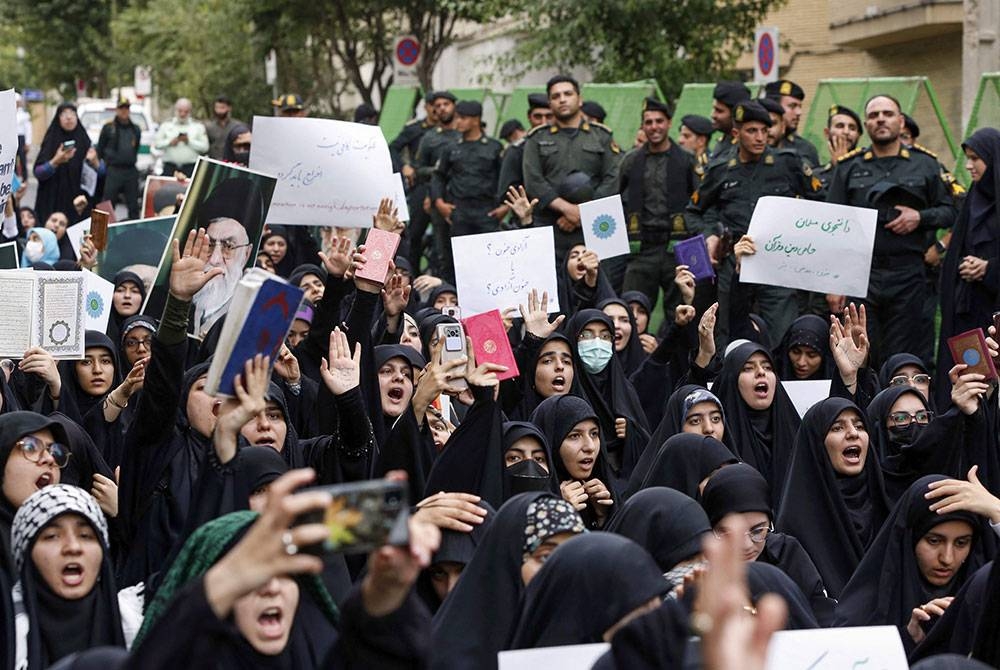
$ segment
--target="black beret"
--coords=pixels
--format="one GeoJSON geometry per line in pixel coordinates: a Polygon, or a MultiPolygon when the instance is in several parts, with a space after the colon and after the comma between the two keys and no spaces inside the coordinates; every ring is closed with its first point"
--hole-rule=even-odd
{"type": "Polygon", "coordinates": [[[760,121],[770,128],[772,121],[769,113],[759,102],[753,101],[745,101],[738,104],[735,108],[733,114],[733,119],[735,123],[742,123],[754,121],[760,121]]]}
{"type": "Polygon", "coordinates": [[[373,106],[366,103],[362,103],[355,109],[353,118],[354,122],[360,122],[364,120],[377,117],[378,113],[376,109],[373,106]]]}
{"type": "Polygon", "coordinates": [[[483,109],[480,102],[468,100],[464,100],[457,103],[455,107],[455,113],[462,116],[482,116],[483,109]]]}
{"type": "Polygon", "coordinates": [[[538,108],[543,108],[547,109],[550,107],[548,97],[545,93],[532,93],[527,96],[529,111],[538,108]]]}
{"type": "Polygon", "coordinates": [[[712,122],[709,118],[698,115],[690,114],[684,116],[681,120],[681,124],[686,127],[692,132],[698,135],[706,136],[711,136],[713,132],[712,122]]]}
{"type": "Polygon", "coordinates": [[[430,94],[430,102],[434,102],[438,99],[443,98],[452,102],[456,102],[457,98],[450,92],[446,90],[440,90],[434,91],[430,94]]]}
{"type": "Polygon", "coordinates": [[[713,91],[713,98],[725,105],[732,108],[739,103],[750,98],[750,91],[742,82],[725,80],[717,83],[713,91]]]}
{"type": "Polygon", "coordinates": [[[845,106],[834,104],[829,108],[828,119],[828,126],[831,119],[837,115],[845,115],[850,117],[855,121],[859,128],[862,128],[862,121],[859,115],[853,110],[845,106]]]}
{"type": "Polygon", "coordinates": [[[775,98],[765,97],[764,98],[760,98],[756,101],[769,112],[777,114],[781,117],[784,113],[784,108],[775,98]]]}
{"type": "Polygon", "coordinates": [[[510,119],[501,126],[499,133],[499,138],[506,140],[517,130],[524,130],[523,124],[516,119],[510,119]]]}
{"type": "Polygon", "coordinates": [[[673,113],[669,105],[652,96],[647,96],[643,102],[643,111],[658,111],[664,113],[668,118],[672,118],[673,113]]]}
{"type": "Polygon", "coordinates": [[[434,100],[435,91],[429,91],[425,94],[424,98],[424,102],[428,104],[432,104],[434,100]]]}
{"type": "Polygon", "coordinates": [[[765,92],[768,97],[790,96],[801,101],[805,99],[805,91],[798,85],[791,81],[782,79],[765,84],[765,92]]]}
{"type": "Polygon", "coordinates": [[[916,121],[910,116],[904,113],[903,114],[904,121],[904,125],[910,132],[911,136],[914,140],[918,138],[920,134],[920,128],[916,121]]]}
{"type": "Polygon", "coordinates": [[[603,122],[607,115],[605,109],[598,103],[594,101],[588,100],[582,103],[581,108],[582,112],[587,116],[596,119],[597,122],[603,122]]]}

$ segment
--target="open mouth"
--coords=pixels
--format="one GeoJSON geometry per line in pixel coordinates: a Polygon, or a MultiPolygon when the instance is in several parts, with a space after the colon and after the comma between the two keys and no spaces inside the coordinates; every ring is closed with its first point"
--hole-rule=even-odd
{"type": "Polygon", "coordinates": [[[47,472],[39,476],[36,480],[35,484],[38,489],[40,489],[50,485],[53,483],[53,477],[51,473],[47,472]]]}
{"type": "Polygon", "coordinates": [[[861,463],[862,450],[860,446],[849,446],[843,450],[842,454],[845,462],[849,465],[860,465],[861,463]]]}
{"type": "Polygon", "coordinates": [[[82,583],[84,575],[83,565],[74,562],[68,564],[62,569],[61,576],[62,582],[68,586],[76,586],[82,583]]]}
{"type": "Polygon", "coordinates": [[[272,438],[262,438],[254,442],[254,446],[264,446],[274,448],[276,448],[276,441],[272,438]]]}
{"type": "Polygon", "coordinates": [[[594,464],[594,459],[589,457],[585,458],[579,460],[578,463],[581,467],[586,469],[591,468],[594,464]]]}
{"type": "Polygon", "coordinates": [[[554,377],[551,384],[554,390],[560,391],[565,390],[566,384],[566,378],[560,375],[555,377],[554,377]]]}
{"type": "Polygon", "coordinates": [[[763,399],[767,397],[769,390],[769,385],[765,382],[760,382],[754,385],[753,390],[755,396],[763,399]]]}
{"type": "Polygon", "coordinates": [[[281,609],[277,607],[271,607],[264,610],[259,616],[257,621],[263,637],[268,638],[279,638],[283,633],[283,613],[281,609]]]}
{"type": "Polygon", "coordinates": [[[387,395],[389,399],[397,402],[402,400],[404,396],[404,390],[400,387],[393,387],[388,390],[387,395]]]}

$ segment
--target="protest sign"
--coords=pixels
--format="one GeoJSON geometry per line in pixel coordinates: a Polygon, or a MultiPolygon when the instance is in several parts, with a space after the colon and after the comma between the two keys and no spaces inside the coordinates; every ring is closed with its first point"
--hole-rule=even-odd
{"type": "Polygon", "coordinates": [[[178,195],[185,192],[190,181],[182,183],[172,177],[147,176],[143,193],[142,214],[144,218],[154,218],[161,212],[166,211],[170,214],[174,214],[174,209],[178,195]]]}
{"type": "Polygon", "coordinates": [[[113,282],[116,274],[124,270],[136,273],[143,280],[147,294],[156,280],[157,267],[166,247],[171,232],[174,226],[176,217],[170,216],[158,218],[124,222],[108,226],[108,239],[106,249],[98,252],[96,272],[107,281],[113,282]]]}
{"type": "Polygon", "coordinates": [[[267,219],[268,224],[370,227],[381,197],[395,197],[397,191],[387,144],[379,127],[326,119],[264,117],[256,116],[254,120],[253,149],[250,160],[250,168],[277,176],[277,183],[267,219]]]}
{"type": "Polygon", "coordinates": [[[596,253],[601,260],[630,253],[627,229],[620,194],[579,204],[580,216],[586,247],[596,253]]]}
{"type": "Polygon", "coordinates": [[[0,313],[5,315],[0,321],[0,357],[21,358],[26,350],[32,347],[42,347],[57,359],[83,359],[85,345],[84,294],[85,278],[83,273],[75,271],[53,271],[37,272],[30,270],[2,270],[0,274],[0,284],[5,288],[0,294],[0,313]]]}
{"type": "Polygon", "coordinates": [[[395,190],[393,197],[394,205],[398,210],[398,217],[400,221],[406,222],[410,222],[410,215],[407,202],[405,188],[402,175],[398,172],[393,174],[395,190]]]}
{"type": "Polygon", "coordinates": [[[877,210],[774,196],[766,196],[759,199],[753,213],[748,233],[754,239],[757,253],[742,259],[741,281],[834,294],[863,297],[867,295],[877,214],[877,210]]]}
{"type": "Polygon", "coordinates": [[[909,668],[898,630],[895,626],[872,626],[839,628],[779,631],[772,636],[767,648],[766,670],[787,670],[793,668],[816,670],[832,670],[869,668],[883,670],[905,670],[909,668]]]}
{"type": "Polygon", "coordinates": [[[780,382],[794,405],[801,418],[814,404],[829,397],[831,384],[831,380],[795,380],[780,382]]]}
{"type": "Polygon", "coordinates": [[[115,287],[113,283],[104,279],[94,272],[83,270],[82,272],[85,278],[85,305],[86,329],[101,332],[106,332],[111,311],[115,287]]]}
{"type": "Polygon", "coordinates": [[[17,113],[14,89],[0,91],[0,211],[3,211],[12,192],[12,185],[18,148],[17,113]]]}
{"type": "Polygon", "coordinates": [[[498,309],[502,312],[506,309],[527,303],[527,296],[533,288],[548,293],[548,313],[556,312],[560,310],[555,267],[554,239],[551,227],[534,228],[454,237],[451,241],[452,246],[459,303],[465,313],[476,314],[498,309]]]}
{"type": "Polygon", "coordinates": [[[182,248],[190,231],[203,227],[215,245],[208,264],[224,269],[224,274],[214,278],[193,296],[194,318],[191,323],[196,337],[202,338],[216,321],[223,316],[244,269],[253,265],[276,182],[274,177],[234,165],[199,157],[194,170],[190,185],[166,247],[159,261],[155,284],[147,294],[142,310],[143,314],[159,318],[165,305],[172,258],[171,240],[177,240],[182,248]]]}
{"type": "Polygon", "coordinates": [[[539,668],[590,668],[605,653],[610,649],[610,644],[606,643],[583,644],[504,651],[498,653],[498,670],[535,670],[539,668]]]}
{"type": "Polygon", "coordinates": [[[19,266],[19,255],[17,242],[11,241],[0,245],[0,269],[17,269],[19,266]]]}

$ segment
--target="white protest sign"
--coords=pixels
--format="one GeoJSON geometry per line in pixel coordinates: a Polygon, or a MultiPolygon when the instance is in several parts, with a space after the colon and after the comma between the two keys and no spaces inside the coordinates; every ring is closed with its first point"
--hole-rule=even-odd
{"type": "Polygon", "coordinates": [[[553,232],[551,226],[453,237],[451,241],[453,252],[459,303],[465,314],[478,314],[495,309],[503,310],[527,303],[527,295],[536,288],[540,296],[544,290],[548,295],[548,309],[550,313],[559,311],[553,232]]]}
{"type": "Polygon", "coordinates": [[[898,630],[895,626],[873,626],[869,627],[858,627],[779,631],[772,636],[767,649],[766,670],[832,670],[869,668],[873,670],[905,670],[909,668],[898,630]]]}
{"type": "Polygon", "coordinates": [[[394,173],[393,176],[395,189],[393,197],[395,207],[398,209],[398,217],[400,221],[409,222],[410,218],[403,179],[401,173],[394,173]]]}
{"type": "Polygon", "coordinates": [[[561,669],[566,668],[589,668],[605,653],[610,649],[610,644],[606,643],[583,644],[504,651],[498,653],[498,670],[534,670],[541,668],[561,669]]]}
{"type": "Polygon", "coordinates": [[[95,273],[88,270],[82,270],[85,278],[84,297],[84,308],[87,330],[94,330],[102,333],[106,331],[108,322],[112,308],[112,303],[115,287],[113,283],[106,280],[95,273]]]}
{"type": "Polygon", "coordinates": [[[69,239],[77,259],[81,257],[81,250],[84,236],[89,233],[90,223],[90,217],[75,224],[68,226],[64,235],[69,239]]]}
{"type": "Polygon", "coordinates": [[[17,112],[14,89],[0,91],[0,212],[5,207],[6,203],[12,192],[12,183],[18,147],[17,118],[17,112]]]}
{"type": "Polygon", "coordinates": [[[601,260],[630,253],[627,229],[620,194],[579,204],[580,216],[586,247],[596,253],[601,260]]]}
{"type": "Polygon", "coordinates": [[[267,224],[370,227],[381,197],[394,197],[396,191],[387,143],[379,127],[327,119],[264,117],[256,116],[253,123],[254,135],[249,168],[277,176],[277,183],[267,216],[267,224]]]}
{"type": "Polygon", "coordinates": [[[831,380],[795,380],[780,382],[794,405],[801,418],[813,405],[830,396],[831,380]]]}
{"type": "Polygon", "coordinates": [[[867,295],[877,215],[877,210],[777,196],[766,196],[759,199],[753,213],[748,232],[755,242],[756,254],[743,258],[740,279],[744,282],[808,290],[823,293],[863,297],[867,295]]]}

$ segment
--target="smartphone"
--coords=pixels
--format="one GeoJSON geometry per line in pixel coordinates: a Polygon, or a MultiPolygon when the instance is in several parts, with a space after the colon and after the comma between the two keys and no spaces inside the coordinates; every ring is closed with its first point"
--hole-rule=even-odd
{"type": "Polygon", "coordinates": [[[107,243],[107,234],[110,217],[110,213],[106,211],[98,209],[93,209],[91,213],[91,223],[90,228],[91,242],[98,251],[105,251],[107,243]]]}
{"type": "Polygon", "coordinates": [[[461,320],[461,308],[458,306],[445,306],[441,308],[442,314],[455,318],[457,320],[461,320]]]}
{"type": "Polygon", "coordinates": [[[75,144],[76,144],[75,140],[67,140],[62,143],[62,146],[63,150],[67,150],[75,148],[75,144]]]}
{"type": "MultiPolygon", "coordinates": [[[[437,326],[438,339],[444,343],[441,353],[441,363],[443,363],[468,356],[466,336],[463,326],[459,323],[444,323],[437,326]]],[[[451,379],[450,386],[455,389],[463,390],[469,387],[464,377],[467,370],[467,366],[461,366],[452,371],[452,375],[462,375],[457,379],[451,379]]]]}
{"type": "Polygon", "coordinates": [[[401,546],[408,544],[408,524],[409,512],[408,487],[406,481],[391,481],[382,479],[310,488],[305,490],[322,490],[331,494],[332,500],[328,508],[299,515],[295,524],[322,523],[328,528],[328,536],[322,543],[299,548],[303,552],[319,555],[326,553],[341,553],[345,554],[368,553],[386,544],[401,546]]]}

